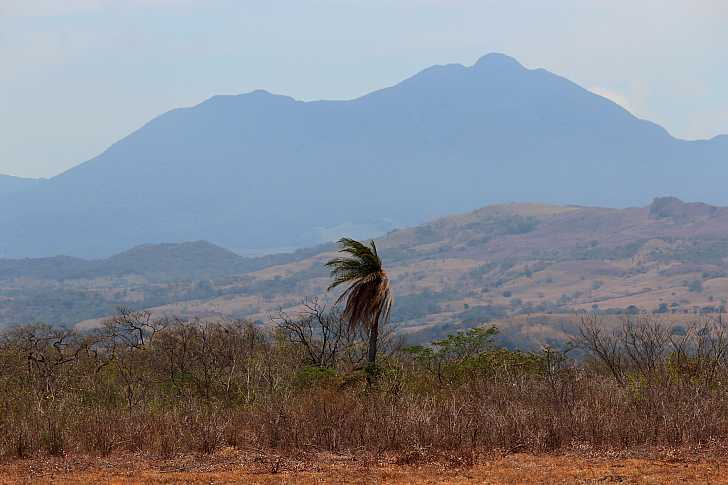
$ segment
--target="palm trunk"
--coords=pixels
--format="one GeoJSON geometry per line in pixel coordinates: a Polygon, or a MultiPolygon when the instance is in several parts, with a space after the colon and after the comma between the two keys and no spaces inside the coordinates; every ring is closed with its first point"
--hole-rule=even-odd
{"type": "Polygon", "coordinates": [[[368,366],[372,368],[372,371],[376,361],[379,328],[378,327],[379,321],[378,317],[374,322],[370,330],[369,343],[367,360],[368,362],[368,366]]]}
{"type": "Polygon", "coordinates": [[[381,308],[377,312],[372,324],[370,331],[369,340],[369,345],[367,358],[368,362],[368,367],[370,367],[370,372],[374,371],[374,367],[376,363],[377,347],[378,342],[379,324],[381,313],[381,308]]]}

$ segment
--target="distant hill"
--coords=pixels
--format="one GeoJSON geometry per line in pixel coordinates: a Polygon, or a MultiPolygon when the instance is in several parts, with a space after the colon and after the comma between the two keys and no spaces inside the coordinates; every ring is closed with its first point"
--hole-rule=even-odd
{"type": "MultiPolygon", "coordinates": [[[[504,338],[516,346],[563,342],[567,326],[573,334],[572,313],[598,311],[613,314],[652,312],[677,315],[724,312],[728,303],[728,208],[699,203],[686,203],[674,197],[657,198],[647,207],[620,209],[530,204],[491,205],[469,213],[445,217],[417,227],[393,231],[377,242],[392,280],[396,298],[393,318],[408,336],[426,341],[466,327],[493,321],[504,329],[504,338]],[[548,313],[552,317],[531,318],[548,313]]],[[[327,297],[325,289],[329,281],[323,263],[336,253],[328,250],[304,259],[251,272],[223,294],[213,298],[159,306],[155,312],[193,316],[232,316],[264,320],[279,308],[295,309],[305,296],[327,297]]]]}
{"type": "Polygon", "coordinates": [[[83,279],[112,278],[126,276],[139,276],[151,281],[170,281],[190,279],[197,280],[244,274],[277,264],[282,264],[302,259],[314,252],[320,251],[324,246],[288,253],[256,257],[243,257],[235,253],[205,241],[194,242],[154,244],[141,245],[105,259],[91,260],[65,256],[59,256],[43,258],[5,259],[0,258],[0,282],[22,279],[59,281],[83,279]]]}
{"type": "Polygon", "coordinates": [[[256,257],[244,257],[204,241],[182,243],[152,244],[138,246],[108,258],[93,260],[64,256],[42,258],[0,259],[0,326],[22,323],[44,322],[62,325],[70,325],[85,319],[101,317],[114,312],[120,306],[151,307],[174,302],[215,298],[228,291],[235,293],[240,281],[245,281],[249,273],[280,264],[291,264],[319,253],[328,246],[320,246],[288,253],[256,257]]]}
{"type": "MultiPolygon", "coordinates": [[[[408,336],[425,341],[461,328],[493,322],[504,328],[504,339],[517,343],[541,344],[563,340],[566,328],[573,330],[573,312],[596,311],[615,314],[657,312],[689,320],[693,314],[723,312],[728,304],[728,208],[701,203],[687,203],[673,197],[662,197],[644,207],[620,209],[540,204],[509,204],[488,206],[471,212],[441,218],[419,226],[392,231],[376,241],[397,295],[392,318],[408,336]]],[[[110,315],[118,305],[150,309],[155,313],[187,317],[251,319],[265,322],[280,310],[294,311],[304,298],[317,297],[330,301],[335,295],[325,292],[330,278],[323,263],[336,254],[333,244],[261,258],[243,258],[208,242],[141,246],[104,260],[87,261],[66,257],[0,261],[0,324],[38,321],[69,324],[110,315]]]]}
{"type": "Polygon", "coordinates": [[[471,67],[454,64],[429,68],[400,83],[353,100],[304,102],[262,91],[236,96],[216,96],[192,108],[177,109],[156,118],[97,157],[30,190],[22,191],[6,201],[14,210],[0,212],[0,253],[10,257],[64,255],[101,258],[145,242],[178,242],[203,239],[237,250],[309,246],[335,238],[338,234],[373,235],[490,203],[522,200],[622,207],[647,204],[653,197],[668,193],[687,199],[728,205],[728,195],[723,182],[728,176],[728,136],[701,141],[678,141],[654,123],[638,119],[616,104],[544,69],[527,69],[506,55],[488,54],[471,67]]]}
{"type": "Polygon", "coordinates": [[[14,194],[24,190],[36,187],[42,183],[45,179],[36,179],[16,177],[0,174],[0,197],[7,195],[14,194]]]}

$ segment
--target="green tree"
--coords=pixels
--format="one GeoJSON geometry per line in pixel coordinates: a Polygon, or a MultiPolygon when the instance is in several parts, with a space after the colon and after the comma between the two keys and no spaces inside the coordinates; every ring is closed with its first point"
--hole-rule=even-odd
{"type": "Polygon", "coordinates": [[[337,304],[345,300],[343,316],[352,328],[365,328],[369,333],[369,344],[367,356],[368,364],[368,369],[371,373],[375,369],[379,328],[389,320],[393,299],[388,276],[384,270],[374,242],[370,241],[369,245],[347,238],[341,238],[339,242],[340,248],[339,252],[347,255],[329,260],[326,265],[331,271],[332,284],[328,287],[328,291],[342,285],[348,285],[341,295],[337,298],[337,304]]]}
{"type": "Polygon", "coordinates": [[[497,347],[494,342],[497,331],[496,326],[474,328],[450,335],[443,339],[432,342],[432,346],[411,346],[402,350],[414,357],[416,363],[434,376],[440,386],[461,382],[472,378],[497,372],[516,373],[547,373],[558,364],[564,359],[564,353],[547,349],[541,354],[520,352],[497,347]]]}

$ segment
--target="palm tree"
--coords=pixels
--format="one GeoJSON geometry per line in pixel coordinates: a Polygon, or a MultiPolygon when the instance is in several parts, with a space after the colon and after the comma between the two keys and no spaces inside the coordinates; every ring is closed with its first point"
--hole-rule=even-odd
{"type": "Polygon", "coordinates": [[[363,328],[369,332],[369,344],[367,357],[369,370],[372,370],[376,362],[377,347],[380,324],[384,324],[389,320],[393,299],[387,274],[384,270],[374,242],[370,241],[369,245],[347,238],[339,239],[340,251],[348,256],[335,258],[327,262],[326,266],[331,269],[331,276],[333,280],[328,290],[333,289],[343,284],[348,284],[347,288],[337,299],[336,304],[346,300],[343,316],[348,322],[351,328],[363,328]]]}

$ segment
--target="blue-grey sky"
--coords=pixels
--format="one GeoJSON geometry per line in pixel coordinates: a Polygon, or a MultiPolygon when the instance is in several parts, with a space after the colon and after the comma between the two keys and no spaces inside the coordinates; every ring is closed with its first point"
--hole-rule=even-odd
{"type": "Polygon", "coordinates": [[[258,0],[0,0],[0,173],[24,176],[52,176],[90,158],[156,115],[176,107],[193,105],[215,94],[234,94],[260,88],[306,100],[351,98],[394,83],[430,65],[458,62],[468,65],[487,52],[498,51],[515,57],[528,67],[545,67],[616,101],[639,116],[655,121],[680,138],[708,138],[728,130],[728,0],[713,0],[258,0]]]}

